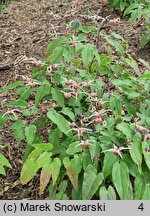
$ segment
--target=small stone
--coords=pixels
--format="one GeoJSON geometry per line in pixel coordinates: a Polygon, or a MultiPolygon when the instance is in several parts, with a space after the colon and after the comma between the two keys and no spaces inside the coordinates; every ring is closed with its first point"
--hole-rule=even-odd
{"type": "Polygon", "coordinates": [[[0,70],[5,70],[10,68],[10,65],[2,62],[0,62],[0,70]]]}

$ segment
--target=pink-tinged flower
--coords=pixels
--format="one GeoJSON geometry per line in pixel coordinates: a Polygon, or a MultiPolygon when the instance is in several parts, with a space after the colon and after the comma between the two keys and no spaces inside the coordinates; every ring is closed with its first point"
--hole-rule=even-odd
{"type": "Polygon", "coordinates": [[[145,131],[149,132],[150,131],[146,128],[140,125],[136,124],[136,129],[138,132],[142,132],[145,131]]]}
{"type": "Polygon", "coordinates": [[[104,152],[111,152],[116,155],[119,155],[122,159],[122,154],[123,152],[122,151],[127,149],[131,149],[132,148],[124,147],[119,147],[119,148],[115,145],[114,146],[113,144],[114,148],[111,148],[107,150],[101,151],[104,152]]]}
{"type": "Polygon", "coordinates": [[[88,132],[88,131],[91,132],[91,129],[85,128],[77,128],[73,127],[68,131],[66,132],[73,131],[76,135],[77,133],[78,138],[84,137],[88,132]]]}
{"type": "Polygon", "coordinates": [[[66,92],[65,91],[64,96],[67,100],[68,99],[71,97],[71,94],[66,92]]]}
{"type": "Polygon", "coordinates": [[[25,84],[31,88],[34,88],[40,85],[40,83],[38,82],[27,82],[29,83],[25,84]]]}
{"type": "Polygon", "coordinates": [[[81,146],[85,149],[90,145],[94,146],[93,145],[92,142],[96,142],[94,140],[90,140],[88,139],[86,140],[81,140],[81,142],[77,145],[76,146],[76,147],[81,146]]]}
{"type": "Polygon", "coordinates": [[[68,99],[72,96],[70,92],[66,92],[61,90],[61,91],[64,95],[65,98],[68,99]]]}

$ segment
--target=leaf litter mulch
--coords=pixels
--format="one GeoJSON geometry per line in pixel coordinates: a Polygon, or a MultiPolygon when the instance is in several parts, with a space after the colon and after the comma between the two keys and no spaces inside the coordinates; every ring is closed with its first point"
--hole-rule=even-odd
{"type": "MultiPolygon", "coordinates": [[[[61,35],[65,35],[69,33],[69,23],[74,19],[79,19],[86,25],[92,25],[91,21],[85,18],[87,15],[94,16],[100,16],[104,18],[109,16],[108,22],[103,26],[102,33],[109,34],[114,31],[124,37],[128,42],[132,56],[137,59],[142,58],[149,62],[150,60],[150,50],[148,48],[142,48],[138,45],[141,38],[141,34],[144,29],[143,23],[139,22],[129,25],[127,18],[120,18],[120,14],[115,13],[113,14],[109,12],[107,2],[106,0],[95,0],[91,1],[87,0],[28,0],[17,2],[12,2],[0,16],[0,89],[6,85],[20,79],[21,75],[31,75],[31,69],[22,63],[22,59],[27,58],[33,58],[41,60],[47,57],[46,49],[51,40],[61,35]]],[[[39,197],[38,190],[39,185],[38,174],[29,184],[24,186],[20,185],[18,181],[22,164],[23,156],[24,143],[17,143],[10,131],[8,124],[0,128],[0,147],[13,166],[13,170],[7,170],[7,177],[1,177],[0,188],[0,199],[43,199],[47,197],[47,193],[42,196],[44,197],[39,197]]],[[[9,101],[10,97],[9,93],[1,97],[0,106],[0,111],[4,111],[3,102],[9,101]]],[[[101,39],[98,43],[99,52],[106,52],[105,47],[105,41],[101,39]]]]}

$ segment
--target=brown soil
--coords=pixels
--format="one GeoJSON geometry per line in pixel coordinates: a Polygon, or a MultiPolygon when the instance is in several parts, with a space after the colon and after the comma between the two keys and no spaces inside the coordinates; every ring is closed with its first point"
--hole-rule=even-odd
{"type": "MultiPolygon", "coordinates": [[[[0,14],[0,64],[6,64],[6,70],[0,70],[0,88],[3,88],[7,84],[12,82],[18,79],[18,75],[24,75],[31,74],[31,69],[27,69],[23,64],[16,63],[16,59],[22,56],[26,56],[29,58],[35,58],[41,60],[45,58],[47,54],[45,49],[52,39],[60,35],[68,33],[68,26],[71,20],[78,17],[86,25],[93,25],[89,21],[84,19],[82,15],[98,15],[104,17],[109,16],[110,21],[105,24],[102,33],[109,34],[114,31],[120,34],[128,41],[130,53],[137,59],[142,58],[149,62],[150,62],[150,50],[147,48],[141,48],[139,45],[140,35],[144,28],[142,24],[139,21],[129,26],[127,18],[118,20],[119,15],[109,13],[106,0],[95,0],[91,1],[85,0],[39,0],[26,0],[18,2],[11,2],[3,14],[0,14]]],[[[17,143],[11,134],[7,124],[0,129],[0,145],[1,149],[5,143],[7,146],[4,150],[6,156],[12,163],[13,169],[7,171],[7,177],[5,178],[1,177],[0,190],[0,199],[39,199],[38,190],[38,180],[34,180],[25,186],[20,185],[18,182],[22,161],[23,143],[17,143]]],[[[105,52],[105,41],[99,40],[98,47],[100,52],[105,52]]],[[[2,100],[9,100],[9,95],[5,96],[2,100]]],[[[0,107],[1,111],[4,107],[0,107]]],[[[46,193],[43,197],[46,197],[46,193]]]]}

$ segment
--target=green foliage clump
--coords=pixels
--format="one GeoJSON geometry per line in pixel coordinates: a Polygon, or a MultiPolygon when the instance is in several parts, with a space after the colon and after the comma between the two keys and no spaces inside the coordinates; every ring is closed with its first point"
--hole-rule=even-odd
{"type": "Polygon", "coordinates": [[[49,45],[47,49],[49,56],[45,61],[41,62],[34,60],[30,61],[35,67],[33,71],[32,77],[23,76],[22,81],[18,81],[5,87],[2,92],[9,91],[13,91],[12,100],[4,105],[9,110],[0,114],[0,124],[2,125],[9,121],[11,122],[11,129],[19,143],[22,141],[26,143],[24,155],[24,161],[20,176],[20,180],[23,185],[32,180],[36,173],[40,170],[40,188],[39,193],[43,194],[48,185],[49,199],[76,199],[89,200],[93,198],[102,199],[118,199],[118,196],[121,200],[144,199],[150,199],[150,157],[149,153],[150,149],[149,135],[150,115],[150,100],[149,96],[150,82],[150,78],[149,65],[141,60],[141,62],[148,68],[141,74],[136,61],[124,49],[127,45],[126,41],[118,34],[114,33],[110,36],[106,35],[101,35],[107,41],[108,45],[112,46],[119,52],[119,56],[104,54],[99,54],[96,45],[90,43],[85,32],[97,38],[98,29],[92,26],[86,27],[80,25],[76,26],[74,21],[75,31],[72,35],[66,36],[62,36],[53,40],[49,45]],[[67,193],[69,186],[70,194],[67,193]]]}

